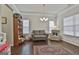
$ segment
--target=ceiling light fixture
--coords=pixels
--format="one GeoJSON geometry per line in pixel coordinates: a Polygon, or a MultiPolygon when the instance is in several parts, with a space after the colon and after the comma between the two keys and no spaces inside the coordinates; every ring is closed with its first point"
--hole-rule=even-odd
{"type": "Polygon", "coordinates": [[[44,15],[39,19],[42,21],[48,21],[48,19],[49,18],[45,17],[45,10],[46,6],[47,5],[43,4],[43,9],[44,15]]]}

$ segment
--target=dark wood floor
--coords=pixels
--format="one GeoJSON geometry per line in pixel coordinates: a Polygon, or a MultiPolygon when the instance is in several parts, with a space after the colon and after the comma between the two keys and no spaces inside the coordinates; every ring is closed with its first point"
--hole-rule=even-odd
{"type": "Polygon", "coordinates": [[[11,54],[14,55],[33,55],[33,46],[38,45],[43,45],[43,44],[47,45],[45,44],[50,45],[59,45],[73,52],[73,55],[79,55],[79,47],[73,45],[62,41],[58,42],[54,41],[48,41],[48,43],[45,43],[40,41],[38,42],[27,41],[22,44],[23,45],[12,47],[11,50],[11,54]]]}
{"type": "Polygon", "coordinates": [[[24,42],[24,43],[18,46],[13,46],[11,49],[11,54],[14,55],[31,55],[32,53],[32,42],[31,42],[27,41],[29,42],[24,42]]]}

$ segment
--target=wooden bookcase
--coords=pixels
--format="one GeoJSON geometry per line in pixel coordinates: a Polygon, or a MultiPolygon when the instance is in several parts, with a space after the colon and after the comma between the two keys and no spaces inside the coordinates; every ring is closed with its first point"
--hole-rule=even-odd
{"type": "Polygon", "coordinates": [[[14,46],[18,46],[19,44],[23,42],[23,24],[21,15],[17,13],[16,13],[14,14],[13,15],[13,25],[14,29],[13,27],[14,33],[14,46]]]}

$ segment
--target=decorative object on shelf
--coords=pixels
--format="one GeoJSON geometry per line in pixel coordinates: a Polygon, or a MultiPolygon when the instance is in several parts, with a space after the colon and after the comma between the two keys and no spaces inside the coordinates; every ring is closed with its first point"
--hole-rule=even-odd
{"type": "Polygon", "coordinates": [[[42,17],[39,19],[42,21],[48,21],[48,19],[45,14],[46,14],[45,9],[46,11],[46,5],[45,4],[41,5],[43,6],[43,12],[44,12],[42,17]]]}
{"type": "Polygon", "coordinates": [[[13,16],[19,19],[22,19],[22,16],[20,14],[16,13],[14,13],[13,16]]]}
{"type": "Polygon", "coordinates": [[[1,17],[2,19],[2,24],[7,24],[7,17],[1,17]]]}

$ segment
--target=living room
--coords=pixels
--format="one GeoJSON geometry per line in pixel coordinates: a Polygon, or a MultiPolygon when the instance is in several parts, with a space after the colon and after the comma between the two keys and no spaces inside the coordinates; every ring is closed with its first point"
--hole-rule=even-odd
{"type": "Polygon", "coordinates": [[[79,15],[79,5],[77,4],[1,4],[0,7],[0,14],[1,12],[0,21],[0,34],[1,32],[0,36],[2,36],[6,38],[3,38],[7,40],[2,40],[1,41],[2,37],[0,37],[1,45],[7,41],[8,46],[6,47],[8,47],[6,51],[2,52],[4,49],[3,50],[1,46],[1,50],[2,49],[0,53],[4,55],[4,54],[19,55],[78,55],[79,53],[79,29],[78,31],[79,27],[79,19],[78,21],[79,15]],[[18,28],[19,26],[20,30],[19,32],[18,28]],[[18,20],[19,22],[20,25],[18,25],[18,20]],[[5,52],[8,51],[7,53],[5,52]],[[7,23],[6,21],[7,19],[7,23]],[[2,42],[3,41],[5,42],[2,42]]]}

